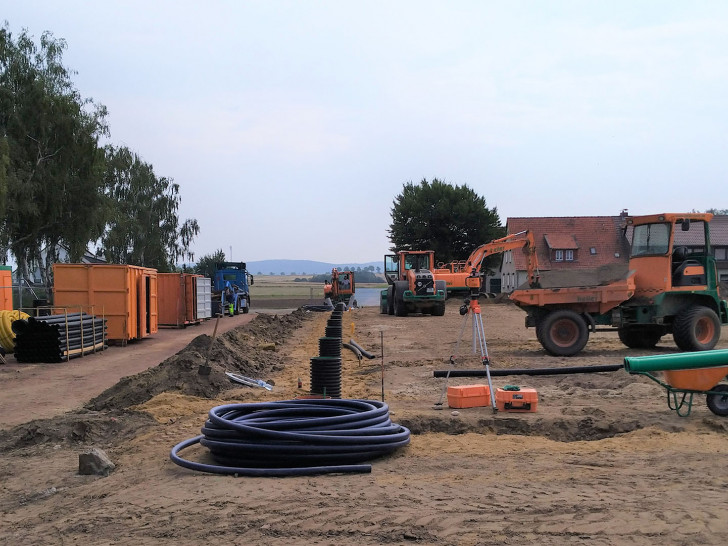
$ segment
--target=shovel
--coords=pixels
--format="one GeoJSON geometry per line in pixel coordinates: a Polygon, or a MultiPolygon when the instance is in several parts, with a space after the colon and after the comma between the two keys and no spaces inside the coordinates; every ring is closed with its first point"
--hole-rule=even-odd
{"type": "Polygon", "coordinates": [[[220,317],[222,315],[218,313],[216,316],[216,321],[211,340],[207,353],[206,358],[204,365],[200,365],[198,368],[198,375],[209,376],[211,369],[209,365],[209,361],[211,353],[211,350],[215,340],[220,317]]]}

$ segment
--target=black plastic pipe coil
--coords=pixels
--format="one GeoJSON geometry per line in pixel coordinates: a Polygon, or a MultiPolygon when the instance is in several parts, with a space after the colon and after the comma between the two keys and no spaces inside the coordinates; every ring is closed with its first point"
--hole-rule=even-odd
{"type": "Polygon", "coordinates": [[[184,441],[173,447],[170,454],[171,460],[182,467],[210,473],[260,477],[313,475],[332,473],[371,473],[371,465],[360,463],[388,454],[410,442],[410,430],[390,421],[387,403],[373,400],[327,399],[316,400],[298,399],[263,403],[246,403],[222,405],[211,409],[201,435],[184,441]],[[178,454],[184,449],[198,443],[208,448],[216,464],[199,463],[184,459],[178,454]]]}

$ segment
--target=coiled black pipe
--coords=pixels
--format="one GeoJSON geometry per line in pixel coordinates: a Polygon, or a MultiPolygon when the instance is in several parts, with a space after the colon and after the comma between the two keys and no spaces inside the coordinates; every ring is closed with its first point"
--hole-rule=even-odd
{"type": "Polygon", "coordinates": [[[186,440],[174,446],[170,453],[171,460],[182,467],[210,473],[259,477],[312,475],[332,473],[371,473],[371,465],[360,463],[388,454],[409,443],[410,430],[390,421],[387,403],[371,400],[306,400],[302,399],[263,403],[231,404],[211,408],[200,436],[186,440]],[[208,464],[186,460],[179,455],[182,450],[198,443],[207,447],[217,464],[208,464]]]}
{"type": "MultiPolygon", "coordinates": [[[[613,372],[625,368],[622,364],[616,365],[606,365],[552,368],[526,369],[489,369],[490,376],[528,375],[530,376],[545,375],[555,375],[585,373],[613,372]]],[[[433,377],[437,378],[448,377],[483,377],[487,375],[486,369],[479,369],[477,370],[437,370],[433,372],[433,377]]]]}

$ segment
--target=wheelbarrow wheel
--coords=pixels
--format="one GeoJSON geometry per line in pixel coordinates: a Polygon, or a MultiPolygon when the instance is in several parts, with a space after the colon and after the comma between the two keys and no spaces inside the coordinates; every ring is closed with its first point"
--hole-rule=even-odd
{"type": "Polygon", "coordinates": [[[713,391],[718,391],[724,394],[710,394],[706,395],[707,406],[715,415],[722,416],[728,416],[728,384],[720,384],[711,389],[713,391]]]}

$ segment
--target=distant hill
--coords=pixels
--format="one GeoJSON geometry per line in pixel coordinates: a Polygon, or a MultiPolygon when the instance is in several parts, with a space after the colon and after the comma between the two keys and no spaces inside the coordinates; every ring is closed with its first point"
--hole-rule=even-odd
{"type": "Polygon", "coordinates": [[[335,266],[338,270],[351,269],[355,270],[360,267],[363,269],[372,266],[376,272],[378,267],[380,272],[383,265],[381,261],[361,263],[346,262],[342,263],[331,263],[307,260],[271,260],[251,261],[247,262],[247,269],[251,274],[274,275],[309,275],[330,273],[335,266]]]}

